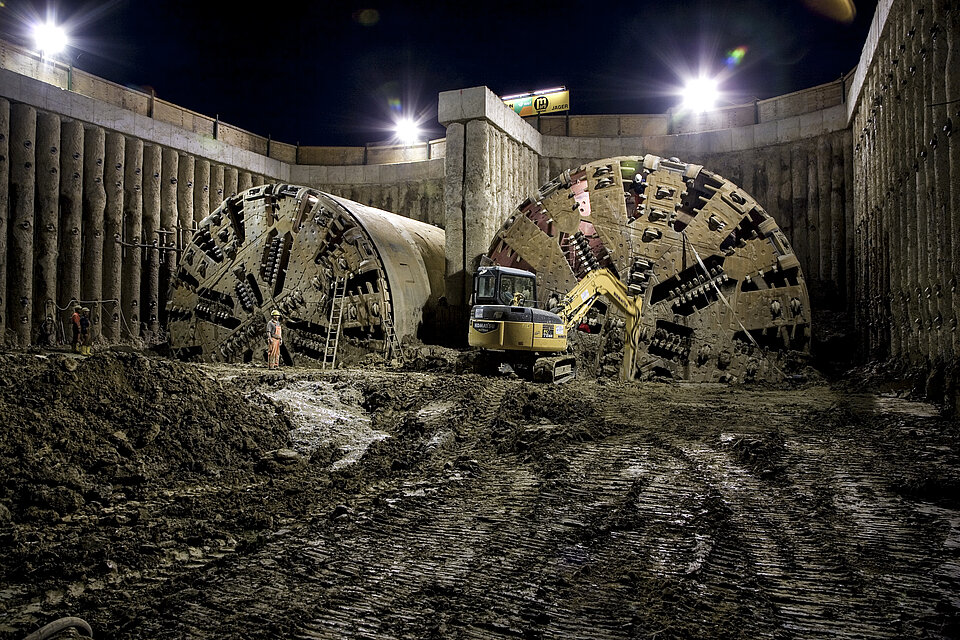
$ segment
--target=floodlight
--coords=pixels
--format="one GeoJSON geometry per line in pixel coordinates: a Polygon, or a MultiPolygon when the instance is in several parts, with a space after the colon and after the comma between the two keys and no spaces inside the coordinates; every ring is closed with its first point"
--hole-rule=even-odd
{"type": "Polygon", "coordinates": [[[710,79],[702,76],[688,80],[683,91],[683,100],[682,107],[695,112],[704,112],[714,108],[719,97],[719,93],[716,80],[711,78],[710,79]]]}
{"type": "Polygon", "coordinates": [[[38,24],[33,28],[33,34],[37,48],[41,53],[43,57],[52,57],[64,50],[67,44],[67,36],[64,29],[50,22],[38,24]]]}
{"type": "Polygon", "coordinates": [[[399,119],[395,124],[394,131],[397,138],[402,144],[414,144],[420,141],[421,132],[419,126],[414,120],[407,118],[399,119]]]}

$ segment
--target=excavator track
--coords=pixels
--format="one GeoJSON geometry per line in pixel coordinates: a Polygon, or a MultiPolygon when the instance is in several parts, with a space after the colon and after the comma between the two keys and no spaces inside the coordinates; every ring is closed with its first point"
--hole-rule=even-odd
{"type": "Polygon", "coordinates": [[[540,358],[535,361],[533,368],[533,381],[538,382],[560,384],[571,380],[576,376],[577,370],[577,364],[576,357],[570,353],[565,355],[540,358]]]}

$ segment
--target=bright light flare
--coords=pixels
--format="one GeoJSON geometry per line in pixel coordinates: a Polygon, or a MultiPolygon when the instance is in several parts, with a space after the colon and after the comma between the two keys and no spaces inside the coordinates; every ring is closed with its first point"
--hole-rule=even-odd
{"type": "Polygon", "coordinates": [[[747,52],[747,46],[740,46],[728,52],[725,62],[728,68],[733,68],[741,64],[747,52]]]}
{"type": "Polygon", "coordinates": [[[403,144],[408,145],[418,143],[422,135],[419,125],[414,120],[407,118],[403,118],[396,121],[394,128],[394,132],[397,139],[403,144]]]}
{"type": "Polygon", "coordinates": [[[66,33],[64,29],[50,22],[35,25],[33,29],[33,35],[37,48],[45,58],[55,56],[65,49],[68,41],[66,33]]]}
{"type": "Polygon", "coordinates": [[[683,95],[682,108],[699,113],[711,110],[715,107],[719,97],[718,82],[714,79],[701,76],[688,80],[683,90],[683,95]]]}

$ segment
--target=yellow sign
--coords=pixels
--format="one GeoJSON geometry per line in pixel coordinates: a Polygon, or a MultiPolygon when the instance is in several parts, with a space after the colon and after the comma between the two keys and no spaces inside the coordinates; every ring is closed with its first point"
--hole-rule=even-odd
{"type": "Polygon", "coordinates": [[[569,91],[562,88],[504,98],[504,103],[522,117],[557,113],[569,110],[569,91]]]}

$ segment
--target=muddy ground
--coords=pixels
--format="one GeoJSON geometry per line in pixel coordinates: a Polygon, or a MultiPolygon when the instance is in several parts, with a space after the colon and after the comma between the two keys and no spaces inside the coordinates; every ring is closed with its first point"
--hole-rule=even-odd
{"type": "Polygon", "coordinates": [[[416,371],[371,366],[331,371],[193,365],[132,353],[99,354],[84,360],[65,354],[0,354],[0,636],[19,639],[60,616],[80,616],[103,638],[952,638],[960,636],[960,431],[933,406],[816,379],[775,386],[729,386],[580,379],[558,387],[459,372],[458,359],[436,349],[419,358],[416,371]]]}

